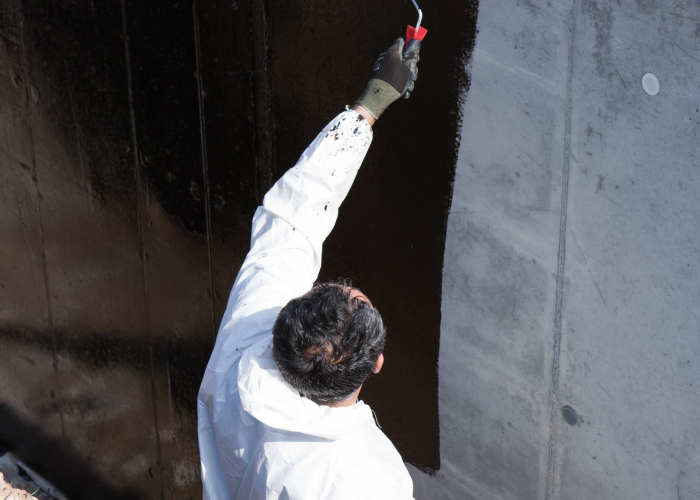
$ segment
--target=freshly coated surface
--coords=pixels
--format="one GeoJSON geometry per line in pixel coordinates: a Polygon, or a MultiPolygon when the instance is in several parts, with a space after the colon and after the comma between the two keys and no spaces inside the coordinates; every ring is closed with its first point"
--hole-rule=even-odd
{"type": "MultiPolygon", "coordinates": [[[[387,324],[386,362],[381,374],[363,387],[363,398],[376,411],[380,424],[406,461],[428,471],[440,468],[437,363],[439,344],[441,283],[446,219],[452,186],[460,117],[460,103],[468,82],[465,65],[473,44],[478,3],[453,0],[440,0],[421,5],[428,34],[421,46],[418,80],[409,100],[395,102],[374,126],[374,142],[340,213],[337,225],[325,244],[321,279],[350,278],[376,304],[387,324]]],[[[277,177],[295,161],[327,121],[336,111],[363,92],[378,54],[405,33],[405,24],[415,22],[415,9],[408,0],[375,2],[331,2],[316,0],[270,0],[269,5],[275,119],[277,123],[277,177]]]]}
{"type": "MultiPolygon", "coordinates": [[[[176,3],[126,0],[55,2],[26,0],[0,3],[0,350],[8,354],[0,365],[0,442],[72,498],[195,498],[202,495],[196,434],[196,395],[231,286],[249,246],[251,219],[262,190],[292,165],[325,123],[362,92],[374,61],[416,17],[412,5],[406,1],[340,3],[268,1],[241,2],[206,0],[176,3]]],[[[375,126],[375,142],[324,250],[323,278],[351,277],[381,310],[389,330],[384,371],[363,389],[363,398],[376,410],[380,423],[406,460],[425,470],[439,469],[437,374],[442,266],[446,220],[456,157],[461,93],[468,83],[464,65],[474,34],[477,5],[448,0],[437,0],[423,10],[430,33],[423,45],[420,76],[410,100],[396,103],[375,126]]]]}
{"type": "Polygon", "coordinates": [[[700,404],[700,221],[698,153],[700,149],[700,3],[693,1],[618,1],[596,0],[509,2],[494,0],[480,3],[479,30],[470,68],[471,84],[467,98],[445,251],[439,379],[441,448],[441,469],[434,478],[414,471],[417,499],[693,499],[700,493],[700,430],[697,415],[700,404]],[[651,72],[659,78],[660,92],[652,97],[642,89],[642,76],[651,72]]]}

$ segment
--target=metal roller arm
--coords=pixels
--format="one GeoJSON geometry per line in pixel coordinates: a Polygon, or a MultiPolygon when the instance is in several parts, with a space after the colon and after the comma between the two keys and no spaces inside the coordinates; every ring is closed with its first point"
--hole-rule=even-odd
{"type": "Polygon", "coordinates": [[[413,4],[418,12],[418,19],[417,23],[415,27],[417,33],[419,29],[421,24],[422,18],[423,17],[422,12],[417,3],[415,0],[411,0],[413,4]]]}

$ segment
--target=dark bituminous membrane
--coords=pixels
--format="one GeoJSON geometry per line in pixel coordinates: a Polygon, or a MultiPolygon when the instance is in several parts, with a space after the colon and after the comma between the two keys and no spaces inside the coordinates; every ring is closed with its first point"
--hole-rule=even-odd
{"type": "MultiPolygon", "coordinates": [[[[1,179],[6,196],[0,198],[2,213],[14,214],[20,202],[22,218],[0,218],[0,228],[14,257],[0,260],[0,303],[6,305],[0,329],[0,349],[13,354],[0,367],[6,386],[0,390],[0,441],[70,497],[137,498],[165,495],[183,499],[201,495],[196,429],[196,394],[234,278],[249,248],[250,223],[271,163],[275,180],[292,165],[327,122],[362,93],[377,55],[388,48],[416,20],[413,5],[404,1],[339,3],[268,0],[265,12],[268,45],[264,60],[271,93],[264,116],[256,115],[255,65],[250,3],[201,0],[191,3],[77,1],[55,5],[37,0],[22,0],[3,13],[2,61],[15,75],[0,85],[0,102],[12,115],[11,134],[3,139],[1,179]],[[271,150],[261,157],[255,133],[271,129],[271,150]],[[195,8],[200,36],[195,38],[195,8]]],[[[410,99],[394,102],[375,126],[374,142],[325,248],[321,279],[347,277],[364,290],[381,312],[388,329],[385,367],[361,392],[405,460],[427,471],[440,468],[437,385],[442,259],[459,133],[461,103],[468,85],[465,65],[474,41],[477,3],[438,0],[422,5],[429,33],[422,46],[419,77],[410,99]]]]}
{"type": "MultiPolygon", "coordinates": [[[[428,33],[422,45],[418,78],[410,99],[394,102],[376,123],[373,143],[351,192],[341,208],[337,225],[324,246],[321,279],[348,277],[366,293],[381,312],[387,326],[386,364],[380,376],[370,378],[360,395],[378,414],[383,430],[396,445],[404,460],[426,470],[440,469],[437,376],[440,324],[441,286],[445,231],[458,144],[462,98],[468,86],[465,64],[473,45],[478,4],[453,1],[439,1],[421,4],[428,33]]],[[[416,21],[414,5],[405,1],[310,3],[298,0],[271,0],[269,10],[276,133],[277,177],[291,166],[331,116],[345,104],[349,104],[365,90],[376,56],[385,50],[416,21]]]]}

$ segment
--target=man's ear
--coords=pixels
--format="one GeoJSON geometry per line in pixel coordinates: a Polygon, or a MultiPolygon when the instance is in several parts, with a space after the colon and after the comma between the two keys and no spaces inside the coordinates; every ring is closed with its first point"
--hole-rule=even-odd
{"type": "Polygon", "coordinates": [[[372,370],[372,372],[376,374],[380,372],[382,368],[384,361],[384,357],[382,352],[378,358],[372,370]]]}

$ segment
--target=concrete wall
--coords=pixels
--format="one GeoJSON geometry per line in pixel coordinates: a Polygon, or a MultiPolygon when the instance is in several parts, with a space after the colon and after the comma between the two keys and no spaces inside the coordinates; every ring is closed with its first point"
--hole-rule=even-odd
{"type": "MultiPolygon", "coordinates": [[[[325,249],[323,277],[351,276],[379,305],[390,327],[386,369],[362,391],[386,431],[411,465],[418,499],[480,499],[697,498],[700,493],[700,327],[700,215],[698,143],[700,124],[700,2],[573,0],[564,2],[484,0],[479,7],[477,47],[471,52],[477,3],[435,0],[425,5],[427,36],[416,90],[409,101],[397,103],[376,126],[375,143],[325,249]],[[657,96],[646,95],[640,83],[645,72],[656,73],[662,88],[657,96]],[[461,105],[463,118],[459,152],[455,152],[461,105]],[[445,232],[455,158],[454,194],[445,232]]],[[[339,3],[269,0],[266,25],[263,1],[119,2],[0,1],[0,351],[11,354],[0,363],[0,441],[75,498],[191,498],[200,494],[193,400],[227,294],[248,246],[249,220],[265,184],[287,169],[324,123],[362,90],[371,61],[414,17],[409,1],[339,3]]]]}
{"type": "MultiPolygon", "coordinates": [[[[8,448],[72,499],[195,498],[201,495],[196,419],[196,395],[235,276],[249,247],[251,217],[270,183],[292,166],[323,126],[362,93],[375,60],[417,18],[412,4],[405,0],[331,2],[320,0],[122,0],[51,2],[44,0],[0,0],[0,452],[8,448]]],[[[389,329],[383,375],[371,378],[361,392],[405,460],[424,470],[439,469],[438,368],[443,254],[459,132],[460,95],[468,82],[463,62],[474,42],[477,4],[455,0],[435,0],[425,8],[430,44],[424,46],[420,78],[410,99],[396,102],[375,127],[375,140],[325,248],[321,279],[351,278],[378,306],[389,329]]]]}
{"type": "Polygon", "coordinates": [[[577,0],[562,2],[485,0],[480,7],[476,44],[470,68],[471,84],[463,110],[464,119],[444,261],[439,379],[441,468],[433,477],[412,469],[418,499],[695,499],[700,495],[700,217],[700,3],[692,0],[657,1],[577,0]],[[646,95],[640,80],[649,71],[661,82],[658,96],[646,95]]]}

